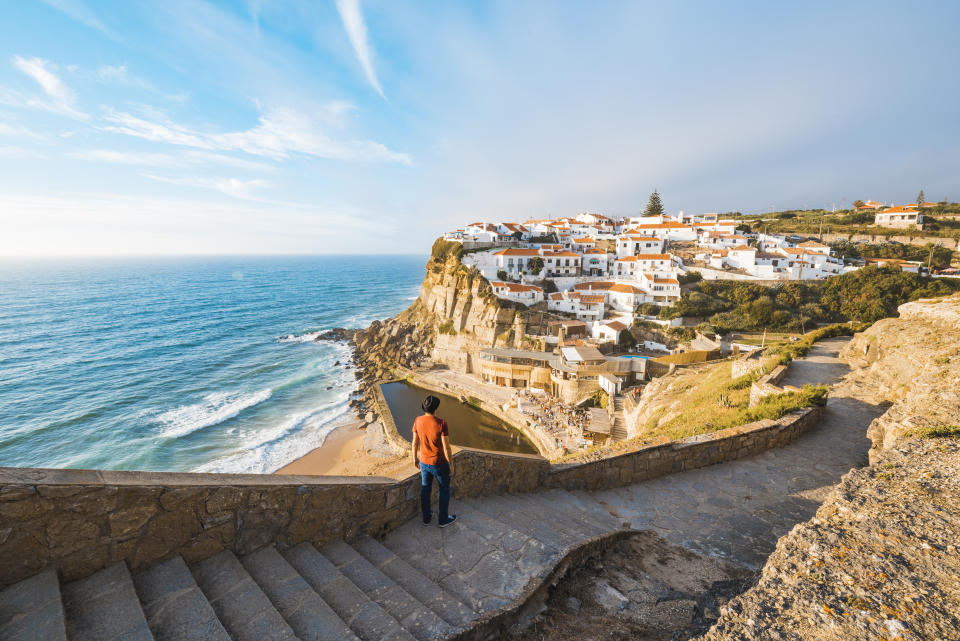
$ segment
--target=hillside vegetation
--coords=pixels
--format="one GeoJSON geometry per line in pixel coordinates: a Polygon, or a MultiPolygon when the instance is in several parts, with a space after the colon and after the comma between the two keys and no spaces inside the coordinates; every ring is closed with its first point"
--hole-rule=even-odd
{"type": "Polygon", "coordinates": [[[769,330],[799,331],[817,324],[853,321],[870,323],[895,315],[898,305],[918,299],[947,295],[960,289],[960,280],[922,277],[891,266],[883,267],[867,266],[857,271],[819,281],[793,281],[770,286],[742,281],[701,281],[683,293],[680,300],[672,306],[660,309],[660,317],[666,319],[681,317],[703,317],[719,332],[769,330]]]}

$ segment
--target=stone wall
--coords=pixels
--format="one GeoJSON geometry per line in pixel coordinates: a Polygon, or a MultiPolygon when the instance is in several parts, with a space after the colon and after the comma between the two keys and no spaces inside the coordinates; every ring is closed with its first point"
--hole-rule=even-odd
{"type": "Polygon", "coordinates": [[[784,387],[779,386],[780,381],[786,376],[787,370],[787,366],[781,365],[775,368],[769,373],[761,377],[751,385],[749,406],[753,407],[757,405],[764,396],[777,395],[793,391],[799,391],[798,388],[790,386],[784,387]]]}
{"type": "Polygon", "coordinates": [[[738,358],[732,361],[731,366],[731,378],[736,379],[746,375],[755,373],[763,369],[764,363],[761,356],[762,350],[755,350],[746,356],[738,358]]]}
{"type": "Polygon", "coordinates": [[[642,446],[615,456],[585,463],[552,465],[543,485],[570,490],[592,490],[621,486],[676,472],[703,467],[755,454],[791,443],[816,423],[822,413],[822,407],[813,407],[789,414],[778,420],[764,420],[707,434],[694,436],[664,443],[642,446]]]}
{"type": "MultiPolygon", "coordinates": [[[[364,533],[379,536],[408,520],[419,512],[419,473],[401,481],[381,478],[272,475],[232,475],[0,468],[0,588],[54,565],[65,581],[82,577],[115,562],[125,560],[133,571],[179,554],[191,563],[227,549],[242,555],[272,543],[283,549],[307,541],[319,544],[364,533]]],[[[469,497],[508,492],[529,492],[537,487],[549,463],[538,457],[506,456],[465,449],[456,454],[456,497],[469,497]]]]}
{"type": "MultiPolygon", "coordinates": [[[[124,560],[133,571],[179,554],[192,563],[226,549],[242,555],[272,543],[283,549],[307,540],[317,545],[366,533],[377,537],[418,514],[419,474],[400,481],[385,478],[272,475],[226,475],[0,468],[0,589],[51,566],[57,568],[65,581],[86,576],[112,563],[124,560]]],[[[463,449],[455,454],[454,497],[459,498],[511,492],[530,492],[539,488],[594,489],[619,486],[678,471],[700,467],[753,454],[791,442],[817,421],[822,408],[810,408],[775,421],[763,421],[669,443],[641,446],[608,459],[573,465],[552,465],[541,457],[463,449]]]]}

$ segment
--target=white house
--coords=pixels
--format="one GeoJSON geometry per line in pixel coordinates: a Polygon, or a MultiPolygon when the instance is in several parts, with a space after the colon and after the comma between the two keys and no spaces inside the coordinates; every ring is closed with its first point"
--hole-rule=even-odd
{"type": "Polygon", "coordinates": [[[591,337],[602,342],[610,342],[617,343],[622,332],[628,329],[627,325],[619,321],[598,321],[591,326],[591,337]]]}
{"type": "Polygon", "coordinates": [[[593,281],[576,284],[574,289],[582,293],[587,292],[605,295],[606,305],[617,311],[633,313],[638,305],[646,301],[647,293],[642,289],[632,284],[609,281],[593,281]]]}
{"type": "Polygon", "coordinates": [[[924,220],[921,212],[916,209],[902,206],[895,206],[887,209],[881,212],[876,213],[874,223],[874,225],[895,228],[914,228],[922,226],[924,220]]]}
{"type": "Polygon", "coordinates": [[[515,238],[518,233],[521,239],[525,240],[529,238],[531,234],[529,229],[518,223],[507,222],[498,224],[498,231],[501,235],[515,238]]]}
{"type": "Polygon", "coordinates": [[[547,297],[548,310],[575,314],[577,320],[592,321],[602,319],[605,311],[605,296],[601,294],[593,294],[572,290],[566,290],[562,292],[551,293],[547,297]]]}
{"type": "Polygon", "coordinates": [[[495,295],[499,298],[521,303],[528,306],[538,303],[544,300],[544,291],[539,287],[525,284],[496,281],[490,282],[495,295]]]}
{"type": "Polygon", "coordinates": [[[513,276],[518,276],[522,274],[528,273],[528,265],[529,261],[536,257],[540,257],[540,251],[536,249],[508,248],[499,251],[495,253],[498,270],[502,270],[513,276]]]}
{"type": "Polygon", "coordinates": [[[593,249],[596,245],[596,241],[593,237],[585,236],[587,237],[574,238],[571,243],[573,252],[583,253],[590,249],[593,249]]]}
{"type": "Polygon", "coordinates": [[[673,269],[672,254],[640,254],[632,256],[626,256],[615,260],[615,275],[618,278],[629,279],[638,279],[642,273],[665,272],[672,272],[673,269]]]}
{"type": "Polygon", "coordinates": [[[655,236],[650,236],[627,233],[617,237],[616,254],[618,258],[628,256],[639,254],[646,254],[661,253],[663,250],[664,240],[655,236]]]}
{"type": "Polygon", "coordinates": [[[583,254],[581,264],[581,271],[582,275],[591,276],[602,276],[607,275],[609,268],[609,256],[605,251],[596,248],[589,249],[583,254]]]}
{"type": "Polygon", "coordinates": [[[644,274],[641,280],[641,287],[648,293],[647,302],[652,302],[660,304],[677,302],[681,295],[680,284],[677,278],[653,275],[651,274],[644,274]]]}
{"type": "Polygon", "coordinates": [[[576,252],[566,251],[541,251],[544,264],[543,275],[547,277],[568,276],[576,276],[580,274],[582,256],[576,252]]]}
{"type": "Polygon", "coordinates": [[[655,236],[662,239],[677,241],[695,241],[697,237],[696,229],[692,226],[673,221],[666,221],[668,222],[635,225],[631,231],[639,234],[655,236]]]}

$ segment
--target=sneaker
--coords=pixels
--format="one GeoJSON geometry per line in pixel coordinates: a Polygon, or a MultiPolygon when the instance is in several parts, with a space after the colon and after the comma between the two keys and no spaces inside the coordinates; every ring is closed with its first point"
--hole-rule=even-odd
{"type": "Polygon", "coordinates": [[[457,517],[456,515],[448,515],[448,517],[446,521],[442,523],[439,523],[439,527],[443,528],[447,526],[456,521],[457,517]]]}
{"type": "Polygon", "coordinates": [[[426,526],[430,525],[432,521],[432,512],[428,519],[427,519],[423,521],[423,525],[426,526]]]}

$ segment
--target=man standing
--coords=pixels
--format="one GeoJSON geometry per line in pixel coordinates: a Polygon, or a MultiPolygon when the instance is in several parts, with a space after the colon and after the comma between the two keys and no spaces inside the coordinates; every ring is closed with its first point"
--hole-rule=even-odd
{"type": "Polygon", "coordinates": [[[453,464],[447,422],[434,416],[441,400],[429,394],[424,400],[421,406],[424,413],[415,420],[412,431],[412,444],[411,455],[415,464],[421,470],[421,502],[423,525],[429,525],[432,519],[431,502],[432,482],[435,477],[438,483],[439,503],[438,525],[442,528],[456,521],[456,515],[448,514],[450,491],[450,480],[453,473],[453,464]]]}

